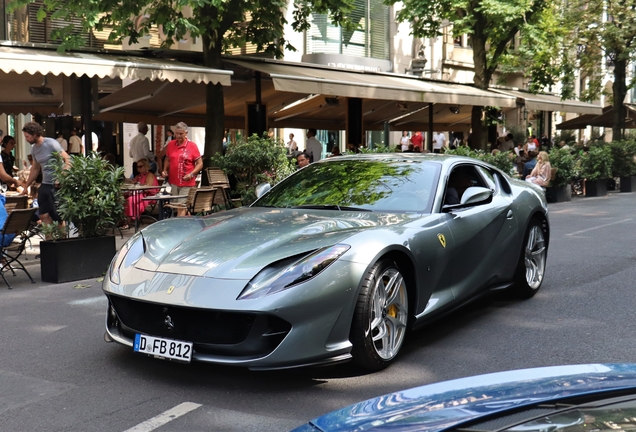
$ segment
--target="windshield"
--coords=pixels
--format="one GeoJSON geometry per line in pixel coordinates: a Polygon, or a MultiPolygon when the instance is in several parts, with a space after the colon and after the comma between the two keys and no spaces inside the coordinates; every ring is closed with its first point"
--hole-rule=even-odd
{"type": "Polygon", "coordinates": [[[636,429],[636,400],[611,404],[597,408],[580,408],[547,416],[537,420],[532,421],[507,429],[507,432],[580,432],[611,431],[616,432],[633,430],[636,429]]]}
{"type": "Polygon", "coordinates": [[[439,176],[440,164],[430,162],[399,160],[370,160],[366,159],[354,160],[340,159],[323,163],[312,164],[284,180],[252,205],[256,207],[270,207],[291,208],[302,207],[318,209],[322,208],[330,210],[357,210],[383,212],[414,212],[423,213],[430,212],[439,176]]]}

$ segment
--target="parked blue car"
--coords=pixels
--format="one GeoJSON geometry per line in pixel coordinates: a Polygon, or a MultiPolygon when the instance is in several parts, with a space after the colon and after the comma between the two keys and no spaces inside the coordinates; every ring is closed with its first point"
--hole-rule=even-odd
{"type": "Polygon", "coordinates": [[[607,431],[618,432],[636,429],[636,364],[590,364],[539,368],[502,372],[465,378],[428,385],[393,393],[364,401],[319,417],[298,428],[294,432],[372,431],[475,432],[598,432],[607,431]]]}

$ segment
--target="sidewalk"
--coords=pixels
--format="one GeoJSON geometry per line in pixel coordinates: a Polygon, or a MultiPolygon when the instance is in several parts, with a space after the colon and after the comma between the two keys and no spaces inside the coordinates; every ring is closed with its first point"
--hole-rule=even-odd
{"type": "MultiPolygon", "coordinates": [[[[27,242],[26,248],[20,258],[20,262],[23,264],[34,280],[35,284],[31,283],[27,275],[22,270],[17,270],[15,277],[9,270],[3,274],[13,289],[33,287],[39,287],[49,285],[56,285],[41,281],[40,259],[35,257],[41,253],[39,245],[41,240],[38,236],[31,238],[31,243],[27,242]]],[[[134,227],[129,229],[120,231],[115,230],[116,246],[118,251],[135,233],[134,227]]],[[[93,283],[99,285],[98,278],[83,281],[69,282],[72,285],[93,283]]],[[[0,279],[0,291],[7,289],[5,282],[0,279]]],[[[106,263],[104,269],[106,272],[108,263],[106,263]]]]}

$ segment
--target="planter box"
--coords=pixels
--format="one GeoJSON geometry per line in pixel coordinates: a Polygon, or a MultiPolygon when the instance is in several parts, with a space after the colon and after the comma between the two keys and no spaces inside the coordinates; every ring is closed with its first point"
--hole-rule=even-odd
{"type": "Polygon", "coordinates": [[[572,197],[572,192],[571,185],[564,186],[556,186],[550,187],[546,189],[546,198],[549,203],[553,203],[566,202],[571,201],[572,197]]]}
{"type": "Polygon", "coordinates": [[[42,241],[40,245],[41,277],[43,282],[59,283],[99,277],[106,272],[110,263],[116,252],[115,236],[103,236],[105,237],[67,239],[59,241],[42,241]]]}
{"type": "Polygon", "coordinates": [[[585,186],[586,190],[585,195],[586,197],[590,197],[607,196],[607,179],[602,179],[600,180],[590,181],[586,181],[585,186]]]}
{"type": "Polygon", "coordinates": [[[636,176],[632,176],[630,177],[620,177],[620,192],[636,192],[636,176]]]}

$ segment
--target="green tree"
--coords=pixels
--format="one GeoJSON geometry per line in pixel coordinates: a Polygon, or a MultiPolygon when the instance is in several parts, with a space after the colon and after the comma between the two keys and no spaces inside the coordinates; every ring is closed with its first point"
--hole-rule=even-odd
{"type": "MultiPolygon", "coordinates": [[[[51,30],[51,36],[60,41],[60,49],[71,49],[82,45],[82,36],[94,30],[101,31],[110,28],[109,43],[118,43],[128,36],[130,43],[135,43],[142,37],[148,34],[153,27],[159,27],[165,35],[163,46],[168,47],[180,40],[190,38],[201,38],[203,49],[203,64],[208,67],[222,69],[222,56],[228,49],[253,44],[259,52],[264,52],[279,58],[285,49],[295,49],[284,36],[283,31],[287,21],[285,17],[288,4],[288,0],[144,0],[130,1],[108,0],[43,0],[37,16],[41,20],[47,16],[69,22],[67,26],[51,30]],[[81,28],[74,28],[72,21],[81,22],[81,28]]],[[[304,31],[310,27],[308,19],[311,13],[328,14],[333,23],[352,30],[353,25],[346,17],[351,13],[353,0],[307,0],[294,3],[292,28],[297,31],[304,31]]],[[[205,155],[213,155],[221,151],[224,127],[224,110],[223,87],[219,84],[207,84],[206,89],[206,124],[205,155]]],[[[9,7],[14,9],[39,0],[13,0],[9,7]]]]}
{"type": "Polygon", "coordinates": [[[627,66],[633,58],[636,42],[636,11],[634,3],[623,0],[616,1],[610,0],[576,0],[569,5],[566,11],[566,23],[570,25],[571,31],[566,40],[572,46],[580,49],[570,49],[569,53],[577,53],[582,75],[586,76],[588,80],[588,85],[581,97],[586,100],[597,100],[603,91],[602,83],[606,69],[601,66],[606,63],[613,77],[612,94],[613,114],[612,125],[613,139],[618,140],[622,139],[626,116],[625,107],[623,103],[629,87],[627,80],[627,66]]]}
{"type": "MultiPolygon", "coordinates": [[[[474,85],[481,89],[488,89],[493,75],[504,55],[510,48],[510,43],[518,32],[536,25],[544,9],[549,5],[551,0],[402,0],[403,7],[396,16],[397,20],[411,22],[411,33],[417,37],[438,37],[444,20],[453,24],[453,34],[469,34],[472,40],[474,71],[474,85]]],[[[485,150],[487,137],[486,127],[482,122],[484,107],[474,106],[472,109],[471,122],[474,146],[485,150]]],[[[386,0],[387,4],[394,4],[398,0],[386,0]]]]}
{"type": "Polygon", "coordinates": [[[533,90],[549,87],[557,81],[561,82],[562,98],[570,98],[574,96],[576,69],[580,71],[580,76],[585,79],[586,85],[581,92],[581,99],[587,101],[598,100],[604,91],[603,82],[607,73],[613,75],[613,82],[611,99],[613,107],[612,131],[614,140],[620,140],[623,136],[624,122],[626,115],[623,103],[628,90],[634,83],[627,83],[627,66],[632,61],[636,47],[636,7],[633,2],[608,0],[563,0],[559,8],[553,8],[552,12],[541,25],[546,31],[531,34],[522,40],[522,48],[516,58],[519,69],[526,69],[533,78],[533,90]]]}

